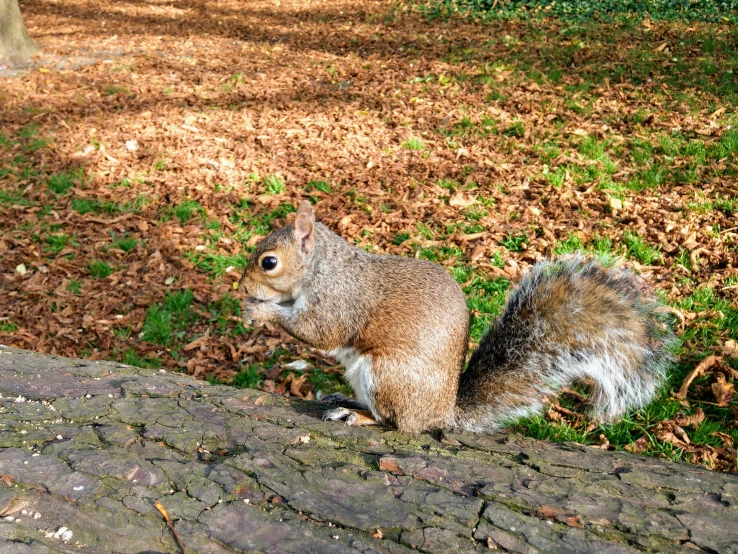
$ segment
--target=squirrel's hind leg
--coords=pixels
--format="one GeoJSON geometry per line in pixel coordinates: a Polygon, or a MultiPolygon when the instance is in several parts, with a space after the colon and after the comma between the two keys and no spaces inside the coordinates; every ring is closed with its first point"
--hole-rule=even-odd
{"type": "Polygon", "coordinates": [[[344,407],[334,408],[323,413],[322,419],[325,420],[338,421],[343,420],[347,425],[354,426],[359,426],[376,425],[380,422],[376,420],[371,412],[367,410],[352,410],[344,407]]]}

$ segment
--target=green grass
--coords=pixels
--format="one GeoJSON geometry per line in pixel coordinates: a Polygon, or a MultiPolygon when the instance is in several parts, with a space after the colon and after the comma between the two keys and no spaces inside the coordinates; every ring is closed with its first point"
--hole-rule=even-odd
{"type": "Polygon", "coordinates": [[[545,165],[541,175],[555,188],[560,188],[564,184],[566,176],[567,170],[565,167],[557,167],[552,169],[547,165],[545,165]]]}
{"type": "Polygon", "coordinates": [[[407,232],[399,232],[394,235],[394,236],[392,240],[392,243],[397,246],[410,239],[411,235],[407,232]]]}
{"type": "Polygon", "coordinates": [[[625,243],[628,255],[645,265],[650,265],[662,259],[662,255],[658,248],[652,247],[645,242],[644,239],[637,234],[627,230],[623,233],[623,242],[625,243]]]}
{"type": "Polygon", "coordinates": [[[126,94],[130,91],[124,86],[109,85],[105,87],[103,93],[107,96],[113,96],[119,94],[126,94]]]}
{"type": "Polygon", "coordinates": [[[0,321],[0,332],[5,333],[12,333],[18,330],[18,325],[11,321],[0,321]]]}
{"type": "Polygon", "coordinates": [[[263,384],[264,376],[262,372],[262,366],[258,364],[252,364],[245,368],[241,368],[230,384],[239,388],[258,388],[263,384]]]}
{"type": "Polygon", "coordinates": [[[570,254],[584,250],[584,244],[578,236],[571,234],[567,239],[563,241],[559,241],[554,248],[554,253],[557,255],[561,255],[570,254]]]}
{"type": "Polygon", "coordinates": [[[209,320],[213,333],[225,336],[238,336],[246,334],[247,331],[242,320],[242,309],[239,301],[229,295],[226,295],[221,298],[212,302],[208,306],[209,320]],[[239,320],[234,323],[233,318],[239,320]]]}
{"type": "Polygon", "coordinates": [[[113,270],[111,266],[106,262],[102,260],[93,260],[89,262],[87,269],[89,274],[93,277],[98,278],[105,278],[112,274],[113,270]]]}
{"type": "Polygon", "coordinates": [[[70,280],[67,286],[67,290],[71,292],[76,295],[80,294],[82,282],[81,281],[72,279],[73,280],[70,280]]]}
{"type": "MultiPolygon", "coordinates": [[[[419,3],[421,9],[429,18],[447,17],[459,13],[478,18],[491,20],[500,19],[525,19],[538,18],[544,15],[558,18],[564,21],[582,23],[595,20],[608,22],[622,20],[630,21],[648,18],[655,20],[684,21],[722,21],[738,22],[738,3],[734,0],[559,0],[555,2],[548,0],[507,0],[503,2],[496,2],[492,0],[433,0],[419,3]]],[[[710,71],[709,66],[703,66],[703,71],[710,71]]]]}
{"type": "Polygon", "coordinates": [[[85,198],[73,198],[71,204],[72,209],[81,214],[94,213],[103,213],[111,215],[123,211],[121,205],[108,201],[102,201],[85,198]]]}
{"type": "Polygon", "coordinates": [[[205,214],[205,211],[201,205],[196,201],[188,200],[181,203],[169,210],[166,215],[175,217],[179,220],[181,224],[187,224],[195,215],[199,218],[203,218],[205,214]]]}
{"type": "Polygon", "coordinates": [[[212,277],[222,277],[225,273],[227,268],[232,267],[240,270],[246,267],[248,260],[248,254],[241,253],[233,255],[228,255],[205,252],[195,251],[184,254],[186,258],[191,262],[201,271],[212,277]]]}
{"type": "MultiPolygon", "coordinates": [[[[0,205],[9,207],[15,205],[24,207],[31,206],[35,203],[25,198],[22,191],[0,189],[0,205]]],[[[0,169],[0,178],[3,176],[2,171],[4,170],[0,169]]]]}
{"type": "Polygon", "coordinates": [[[78,246],[78,242],[75,241],[74,238],[65,234],[58,234],[54,235],[47,235],[45,239],[47,245],[45,249],[46,252],[54,254],[58,253],[69,246],[78,246]]]}
{"type": "Polygon", "coordinates": [[[115,233],[111,231],[111,244],[106,248],[111,249],[118,249],[123,251],[126,253],[130,253],[138,246],[139,242],[138,240],[125,234],[119,237],[116,237],[115,233]]]}
{"type": "Polygon", "coordinates": [[[504,239],[500,240],[500,244],[512,252],[520,252],[524,251],[526,243],[528,240],[528,236],[524,233],[510,233],[509,231],[504,239]]]}
{"type": "Polygon", "coordinates": [[[187,328],[197,317],[192,309],[193,295],[189,289],[173,293],[167,293],[165,300],[161,303],[150,306],[146,314],[142,328],[141,338],[148,342],[164,346],[170,346],[185,337],[187,328]]]}
{"type": "Polygon", "coordinates": [[[274,195],[282,194],[286,191],[286,187],[284,181],[280,176],[276,175],[270,175],[265,177],[263,181],[263,186],[267,194],[274,195]]]}
{"type": "Polygon", "coordinates": [[[503,133],[504,135],[510,137],[523,138],[525,131],[524,125],[522,121],[514,121],[503,133]]]}
{"type": "Polygon", "coordinates": [[[161,367],[161,362],[155,358],[146,358],[137,354],[133,348],[128,348],[124,354],[119,359],[119,361],[127,365],[149,369],[157,369],[161,367]]]}
{"type": "Polygon", "coordinates": [[[689,312],[693,312],[697,315],[684,332],[683,337],[685,342],[698,346],[705,351],[717,345],[719,336],[725,335],[734,340],[738,339],[738,307],[726,299],[719,297],[713,287],[705,285],[699,287],[690,295],[686,297],[679,303],[678,307],[689,312]]]}
{"type": "Polygon", "coordinates": [[[421,139],[417,137],[411,137],[401,143],[401,147],[408,150],[415,151],[419,151],[423,150],[427,148],[425,142],[421,139]]]}
{"type": "Polygon", "coordinates": [[[322,192],[328,194],[332,193],[332,189],[329,183],[325,181],[319,180],[315,180],[313,181],[309,181],[307,185],[306,190],[309,192],[313,190],[317,190],[322,192]]]}
{"type": "Polygon", "coordinates": [[[558,241],[553,250],[554,254],[558,256],[580,253],[595,257],[601,263],[605,265],[610,265],[612,258],[618,253],[614,250],[611,238],[592,235],[586,243],[577,235],[572,233],[566,239],[558,241]]]}
{"type": "Polygon", "coordinates": [[[24,153],[28,154],[32,154],[49,144],[49,140],[46,138],[37,136],[39,128],[39,124],[32,123],[25,126],[18,132],[19,142],[22,145],[24,153]]]}
{"type": "Polygon", "coordinates": [[[69,192],[74,186],[80,186],[85,182],[86,178],[85,171],[81,168],[74,168],[67,171],[57,173],[50,175],[47,183],[50,190],[57,195],[63,195],[69,192]]]}

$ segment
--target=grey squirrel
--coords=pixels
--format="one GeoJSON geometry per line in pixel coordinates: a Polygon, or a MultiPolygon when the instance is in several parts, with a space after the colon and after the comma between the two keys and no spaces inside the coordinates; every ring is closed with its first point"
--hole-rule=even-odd
{"type": "Polygon", "coordinates": [[[353,246],[316,220],[310,202],[302,201],[293,222],[271,233],[257,244],[239,283],[247,295],[243,311],[247,320],[276,323],[294,337],[339,359],[347,369],[345,374],[356,395],[356,402],[341,395],[329,395],[321,401],[339,406],[324,413],[324,419],[343,420],[349,425],[390,424],[402,431],[417,432],[434,428],[461,428],[477,432],[491,431],[513,418],[540,412],[548,396],[579,379],[593,382],[593,416],[609,421],[630,408],[640,408],[652,399],[671,359],[670,344],[676,339],[663,318],[663,312],[644,282],[628,270],[608,269],[580,256],[539,263],[524,277],[509,298],[503,314],[491,326],[463,371],[469,336],[469,316],[465,298],[457,282],[440,266],[418,259],[372,254],[353,246]]]}

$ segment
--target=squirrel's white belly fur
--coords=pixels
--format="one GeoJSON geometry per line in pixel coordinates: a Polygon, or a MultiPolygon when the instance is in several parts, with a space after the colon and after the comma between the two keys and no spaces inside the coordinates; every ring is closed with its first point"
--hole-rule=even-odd
{"type": "Polygon", "coordinates": [[[370,355],[362,355],[357,349],[350,347],[342,347],[333,350],[327,351],[326,354],[339,360],[345,367],[345,376],[355,393],[358,401],[366,406],[371,412],[377,421],[381,421],[381,417],[376,410],[372,398],[375,387],[375,383],[372,371],[372,361],[370,355]]]}

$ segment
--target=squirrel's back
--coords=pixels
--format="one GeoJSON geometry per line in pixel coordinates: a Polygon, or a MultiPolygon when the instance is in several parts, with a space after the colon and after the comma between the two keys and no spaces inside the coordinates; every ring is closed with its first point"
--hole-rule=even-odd
{"type": "Polygon", "coordinates": [[[641,407],[653,398],[671,359],[670,348],[676,338],[663,320],[664,312],[652,296],[645,283],[630,271],[603,267],[594,261],[572,257],[538,264],[523,279],[510,296],[504,311],[481,341],[461,379],[457,398],[456,425],[472,431],[492,430],[507,420],[539,412],[547,397],[576,381],[589,381],[594,389],[591,398],[593,416],[603,420],[613,419],[628,409],[641,407]]]}

